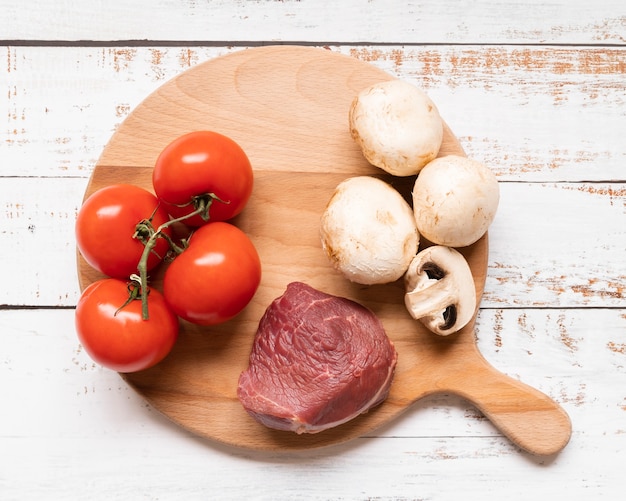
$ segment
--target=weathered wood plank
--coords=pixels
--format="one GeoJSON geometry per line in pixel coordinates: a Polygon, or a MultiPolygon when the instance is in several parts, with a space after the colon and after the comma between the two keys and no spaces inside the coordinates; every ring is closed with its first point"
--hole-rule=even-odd
{"type": "Polygon", "coordinates": [[[80,2],[68,7],[52,0],[40,0],[26,8],[16,1],[4,0],[0,6],[2,38],[6,40],[106,41],[125,40],[202,41],[228,45],[230,41],[344,43],[348,42],[420,44],[427,43],[515,43],[620,44],[626,42],[626,6],[621,0],[605,0],[594,3],[562,0],[547,3],[540,0],[509,2],[501,0],[477,0],[470,3],[448,0],[439,2],[371,0],[355,0],[347,2],[304,0],[270,1],[219,0],[171,2],[167,0],[123,2],[119,0],[106,2],[80,2]]]}
{"type": "MultiPolygon", "coordinates": [[[[488,274],[482,306],[488,308],[529,307],[623,307],[625,303],[626,265],[624,254],[626,247],[626,188],[618,184],[576,183],[525,183],[501,182],[501,203],[490,233],[490,253],[488,274]]],[[[0,274],[3,278],[3,286],[0,290],[0,304],[16,306],[70,306],[75,304],[79,295],[74,252],[74,223],[88,180],[84,178],[18,178],[1,178],[0,187],[0,232],[4,245],[0,247],[0,274]]]]}
{"type": "Polygon", "coordinates": [[[626,51],[622,48],[513,47],[435,47],[398,49],[371,47],[349,49],[350,54],[379,66],[389,72],[423,87],[432,97],[470,156],[481,159],[495,170],[500,179],[531,181],[608,181],[625,179],[623,165],[626,158],[626,150],[621,139],[626,133],[626,95],[623,82],[626,78],[626,51]]]}
{"type": "Polygon", "coordinates": [[[610,497],[616,485],[621,485],[623,463],[607,460],[607,453],[621,454],[625,447],[626,378],[625,347],[626,309],[550,310],[525,309],[481,311],[478,326],[480,347],[486,357],[502,370],[549,393],[564,406],[572,420],[574,432],[570,444],[555,458],[534,458],[512,447],[478,412],[451,395],[424,400],[378,434],[339,446],[300,454],[269,454],[237,450],[200,440],[179,429],[144,404],[115,373],[96,367],[80,347],[73,331],[72,310],[0,311],[0,392],[5,402],[20,402],[3,408],[0,436],[0,483],[4,499],[44,498],[74,499],[77,492],[94,499],[125,499],[130,496],[166,499],[203,499],[218,492],[221,499],[239,499],[261,493],[273,499],[326,499],[331,491],[336,498],[427,499],[457,499],[460,491],[511,499],[542,498],[557,491],[574,497],[610,497]],[[147,485],[137,481],[137,463],[149,481],[147,485]]]}
{"type": "MultiPolygon", "coordinates": [[[[331,49],[366,61],[424,88],[431,96],[468,153],[493,168],[500,180],[541,181],[626,181],[623,165],[626,158],[626,95],[623,88],[626,75],[626,48],[467,47],[459,46],[409,47],[360,47],[340,46],[331,49]]],[[[87,176],[116,127],[140,102],[163,83],[191,66],[238,49],[201,47],[72,47],[62,48],[4,47],[7,71],[0,76],[8,91],[3,99],[7,109],[7,124],[0,142],[0,176],[87,176]]]]}
{"type": "Polygon", "coordinates": [[[85,178],[0,178],[0,199],[2,206],[0,213],[0,273],[3,283],[0,289],[0,306],[68,306],[75,305],[78,297],[74,229],[75,220],[87,182],[85,178]]]}
{"type": "Polygon", "coordinates": [[[495,308],[501,301],[505,306],[594,307],[623,307],[626,296],[626,186],[622,184],[566,183],[545,184],[523,183],[501,183],[501,200],[496,218],[490,230],[490,262],[483,304],[495,308]]]}

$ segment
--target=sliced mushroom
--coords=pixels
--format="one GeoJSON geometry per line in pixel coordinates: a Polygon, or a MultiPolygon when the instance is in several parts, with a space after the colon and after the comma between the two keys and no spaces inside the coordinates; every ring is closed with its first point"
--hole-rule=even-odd
{"type": "Polygon", "coordinates": [[[412,317],[419,320],[430,330],[439,335],[446,336],[459,330],[471,320],[476,308],[476,293],[474,281],[469,265],[461,253],[451,248],[444,246],[431,246],[420,252],[414,257],[405,275],[406,292],[405,297],[405,304],[412,317]]]}

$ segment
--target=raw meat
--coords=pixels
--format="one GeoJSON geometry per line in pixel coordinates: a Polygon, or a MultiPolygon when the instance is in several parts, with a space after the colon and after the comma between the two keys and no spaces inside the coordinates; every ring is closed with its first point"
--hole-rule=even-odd
{"type": "Polygon", "coordinates": [[[324,293],[300,282],[295,282],[288,285],[284,294],[272,302],[260,321],[250,356],[249,367],[239,376],[238,397],[245,409],[259,422],[271,428],[299,433],[315,433],[344,423],[384,401],[388,394],[397,361],[397,352],[386,334],[380,321],[371,310],[353,301],[324,293]]]}

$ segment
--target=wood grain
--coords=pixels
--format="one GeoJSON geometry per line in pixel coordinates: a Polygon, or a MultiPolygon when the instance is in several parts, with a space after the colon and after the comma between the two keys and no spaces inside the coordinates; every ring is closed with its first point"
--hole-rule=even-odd
{"type": "Polygon", "coordinates": [[[113,372],[94,364],[75,339],[72,309],[41,309],[29,310],[0,310],[0,395],[16,405],[5,406],[1,415],[0,444],[4,453],[0,457],[3,499],[74,499],[78,489],[100,499],[125,499],[129,496],[173,500],[184,498],[201,501],[217,492],[225,499],[260,498],[327,500],[330,491],[336,499],[363,499],[373,495],[385,500],[425,498],[456,501],[460,490],[522,501],[531,494],[541,499],[547,494],[557,495],[567,492],[573,500],[591,493],[602,499],[612,499],[616,487],[623,484],[622,458],[626,439],[626,354],[624,350],[625,309],[523,309],[481,310],[477,323],[478,345],[490,362],[518,379],[528,380],[566,407],[575,425],[571,442],[557,457],[531,457],[506,439],[474,406],[453,395],[439,394],[421,400],[392,423],[351,442],[305,452],[279,453],[235,449],[199,438],[168,422],[113,372]],[[521,494],[506,496],[513,488],[521,494]],[[137,462],[143,466],[138,480],[137,462]],[[91,476],[88,486],[84,484],[86,474],[91,476]]]}
{"type": "MultiPolygon", "coordinates": [[[[121,180],[150,187],[150,168],[163,146],[182,133],[199,128],[212,128],[233,137],[246,150],[255,169],[255,189],[251,203],[235,222],[254,239],[264,265],[263,283],[250,306],[237,319],[209,330],[183,323],[181,338],[170,357],[153,369],[124,378],[170,419],[200,435],[243,448],[283,451],[336,444],[365,434],[398,416],[420,398],[436,392],[456,393],[475,403],[514,443],[535,454],[546,455],[560,451],[568,442],[572,427],[566,413],[546,395],[506,376],[489,365],[476,349],[473,322],[457,335],[447,338],[434,337],[410,318],[404,309],[400,284],[366,288],[347,283],[331,269],[320,249],[318,233],[319,217],[336,184],[349,175],[380,174],[366,162],[349,137],[346,125],[347,110],[354,95],[368,84],[392,77],[370,65],[322,50],[282,46],[243,51],[202,64],[172,80],[146,99],[120,126],[101,155],[85,196],[98,188],[121,180]],[[382,406],[342,426],[316,435],[297,436],[264,428],[246,415],[235,397],[237,376],[245,367],[256,325],[265,308],[292,280],[302,280],[324,291],[348,297],[367,305],[379,315],[401,355],[390,396],[382,406]]],[[[488,245],[486,237],[463,251],[473,270],[478,296],[482,294],[487,266],[488,245]]],[[[453,134],[447,129],[441,154],[464,154],[453,134]]],[[[78,262],[81,288],[98,276],[82,262],[78,262]]],[[[411,179],[391,180],[408,197],[411,179]]]]}
{"type": "MultiPolygon", "coordinates": [[[[501,182],[501,199],[496,218],[490,230],[488,271],[481,305],[481,309],[524,308],[620,308],[625,304],[626,262],[623,258],[626,247],[626,191],[617,183],[539,183],[501,182]],[[589,237],[580,239],[581,231],[589,237]]],[[[6,307],[73,308],[80,295],[77,279],[74,230],[75,218],[88,182],[87,178],[5,177],[0,180],[0,235],[12,244],[0,248],[0,272],[4,285],[0,290],[0,303],[6,307]]],[[[35,158],[43,154],[34,146],[32,150],[35,158]]]]}
{"type": "MultiPolygon", "coordinates": [[[[353,57],[424,88],[435,101],[467,153],[489,165],[502,182],[622,182],[626,179],[623,167],[626,145],[623,141],[626,106],[623,83],[626,78],[626,51],[618,47],[546,47],[533,45],[489,46],[437,45],[424,46],[378,45],[332,46],[328,50],[353,57]]],[[[197,64],[242,49],[235,47],[160,46],[86,47],[19,47],[6,47],[6,93],[2,99],[7,112],[5,141],[0,142],[1,172],[2,176],[88,177],[112,133],[136,106],[165,82],[197,64]]]]}
{"type": "Polygon", "coordinates": [[[245,0],[186,0],[177,2],[174,9],[169,1],[136,0],[130,3],[118,0],[101,3],[78,4],[71,9],[62,8],[55,2],[39,0],[38,8],[10,9],[3,20],[3,38],[7,40],[57,40],[140,41],[145,40],[214,43],[228,45],[228,41],[316,42],[323,44],[346,42],[425,44],[449,43],[472,44],[480,43],[605,44],[623,43],[626,38],[624,3],[620,0],[605,0],[595,3],[560,0],[547,3],[542,1],[512,2],[504,0],[476,0],[469,4],[453,0],[434,2],[393,2],[377,0],[354,0],[350,2],[338,2],[331,0],[289,0],[253,2],[245,0]]]}

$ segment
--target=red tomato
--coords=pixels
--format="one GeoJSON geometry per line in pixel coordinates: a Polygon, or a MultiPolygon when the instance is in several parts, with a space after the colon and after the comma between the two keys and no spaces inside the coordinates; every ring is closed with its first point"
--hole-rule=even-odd
{"type": "Polygon", "coordinates": [[[128,298],[128,284],[122,280],[109,278],[94,282],[85,289],[76,307],[75,322],[78,337],[83,347],[92,359],[103,366],[119,372],[133,372],[149,368],[161,361],[171,350],[178,336],[178,319],[168,307],[162,294],[152,288],[148,296],[149,320],[142,320],[142,303],[140,299],[135,299],[118,311],[128,298]]]}
{"type": "MultiPolygon", "coordinates": [[[[118,278],[127,278],[133,273],[137,273],[137,266],[144,249],[142,242],[137,238],[133,238],[138,224],[143,220],[149,219],[153,214],[152,225],[155,229],[170,219],[167,213],[160,205],[156,196],[144,189],[134,185],[118,184],[103,188],[93,193],[84,203],[79,211],[75,227],[77,247],[89,265],[108,276],[118,278]]],[[[159,238],[155,248],[148,258],[148,270],[156,267],[168,251],[169,245],[163,238],[159,238]]],[[[165,229],[164,233],[171,234],[170,229],[165,229]]]]}
{"type": "Polygon", "coordinates": [[[167,302],[177,315],[191,322],[202,325],[213,325],[224,322],[234,317],[250,302],[258,287],[261,277],[261,265],[259,256],[252,242],[243,231],[233,225],[223,222],[211,222],[197,229],[190,238],[188,247],[169,266],[164,277],[163,292],[167,302]]]}
{"type": "MultiPolygon", "coordinates": [[[[195,131],[177,138],[162,151],[157,160],[153,172],[153,186],[158,197],[167,204],[167,210],[175,218],[180,218],[194,211],[193,198],[212,194],[219,198],[211,203],[209,217],[211,221],[227,221],[241,212],[249,199],[253,188],[253,172],[249,159],[241,147],[230,138],[212,131],[195,131]]],[[[185,220],[186,225],[199,227],[207,221],[197,215],[185,220]]]]}

